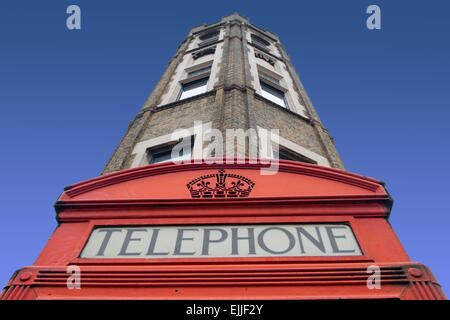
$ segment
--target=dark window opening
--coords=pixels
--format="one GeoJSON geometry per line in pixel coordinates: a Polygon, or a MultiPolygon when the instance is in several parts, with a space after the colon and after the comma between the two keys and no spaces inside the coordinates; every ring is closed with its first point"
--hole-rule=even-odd
{"type": "Polygon", "coordinates": [[[254,42],[255,43],[266,47],[270,46],[270,43],[264,39],[254,34],[251,35],[252,42],[254,42]]]}
{"type": "Polygon", "coordinates": [[[221,31],[215,30],[203,34],[199,36],[199,39],[202,41],[208,40],[212,38],[218,37],[221,31]]]}
{"type": "Polygon", "coordinates": [[[279,79],[278,79],[263,72],[259,72],[260,79],[261,78],[267,80],[271,82],[279,85],[280,83],[279,79]]]}
{"type": "Polygon", "coordinates": [[[202,41],[204,42],[199,43],[199,47],[204,47],[210,45],[214,43],[218,40],[218,38],[214,38],[206,41],[202,41]]]}
{"type": "Polygon", "coordinates": [[[198,75],[209,73],[211,70],[211,65],[206,67],[205,67],[192,71],[188,73],[188,78],[191,78],[198,75]]]}
{"type": "Polygon", "coordinates": [[[274,152],[274,157],[279,159],[280,160],[287,160],[301,162],[313,164],[317,164],[317,162],[304,156],[284,148],[279,148],[278,152],[274,152]]]}
{"type": "Polygon", "coordinates": [[[181,149],[178,155],[172,155],[172,151],[175,145],[179,142],[153,148],[148,150],[149,164],[153,164],[171,161],[187,159],[190,159],[193,150],[194,140],[194,136],[190,136],[191,144],[188,150],[181,149]]]}
{"type": "Polygon", "coordinates": [[[207,46],[217,41],[218,41],[220,32],[217,30],[209,32],[203,34],[199,36],[199,39],[202,41],[199,43],[199,47],[202,47],[207,46]]]}

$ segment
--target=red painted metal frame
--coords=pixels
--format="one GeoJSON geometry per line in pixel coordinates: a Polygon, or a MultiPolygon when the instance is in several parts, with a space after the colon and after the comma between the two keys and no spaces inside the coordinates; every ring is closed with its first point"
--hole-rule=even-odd
{"type": "Polygon", "coordinates": [[[0,299],[328,299],[351,298],[406,299],[446,299],[432,273],[424,265],[411,262],[400,242],[387,221],[392,202],[382,183],[374,179],[334,169],[290,161],[280,161],[279,172],[272,176],[261,176],[260,169],[265,166],[260,162],[252,163],[248,159],[243,163],[214,164],[196,163],[177,165],[167,163],[126,170],[99,177],[67,187],[55,205],[59,225],[32,267],[24,267],[14,275],[1,294],[0,299]],[[93,229],[98,226],[258,224],[288,224],[292,223],[342,223],[350,225],[363,253],[362,256],[318,257],[210,258],[125,259],[84,259],[78,258],[93,229]],[[191,199],[185,184],[202,174],[216,172],[218,168],[250,178],[256,184],[248,198],[191,199]],[[81,290],[69,290],[65,284],[69,275],[66,271],[69,264],[81,267],[81,290]],[[381,271],[381,289],[370,290],[366,284],[368,276],[367,269],[369,265],[378,265],[381,271]]]}

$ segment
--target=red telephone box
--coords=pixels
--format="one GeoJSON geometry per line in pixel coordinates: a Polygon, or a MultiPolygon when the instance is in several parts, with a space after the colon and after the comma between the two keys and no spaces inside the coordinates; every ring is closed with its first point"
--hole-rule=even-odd
{"type": "Polygon", "coordinates": [[[260,174],[264,164],[247,161],[242,164],[219,164],[193,163],[177,165],[168,163],[145,166],[101,176],[67,187],[56,203],[58,226],[32,267],[23,267],[15,273],[2,292],[1,299],[334,299],[340,298],[425,299],[446,299],[439,285],[427,266],[411,261],[388,221],[392,200],[380,181],[335,169],[291,161],[280,161],[278,173],[271,175],[260,174]]]}

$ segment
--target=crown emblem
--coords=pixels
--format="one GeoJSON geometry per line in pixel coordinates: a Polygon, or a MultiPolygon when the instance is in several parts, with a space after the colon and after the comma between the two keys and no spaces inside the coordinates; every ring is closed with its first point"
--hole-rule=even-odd
{"type": "Polygon", "coordinates": [[[221,168],[218,173],[208,174],[197,178],[191,181],[186,185],[191,194],[191,198],[224,198],[231,197],[235,198],[240,197],[248,197],[255,183],[249,179],[240,175],[227,173],[221,168]]]}

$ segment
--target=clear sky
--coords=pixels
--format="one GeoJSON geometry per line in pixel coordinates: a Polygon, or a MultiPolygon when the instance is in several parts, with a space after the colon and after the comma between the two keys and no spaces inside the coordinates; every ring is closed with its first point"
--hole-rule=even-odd
{"type": "Polygon", "coordinates": [[[97,176],[124,134],[128,123],[138,111],[156,84],[178,45],[194,25],[217,22],[222,16],[237,12],[248,17],[253,24],[278,34],[324,124],[329,130],[348,170],[385,181],[395,201],[390,221],[412,260],[424,263],[431,268],[446,293],[450,294],[449,249],[450,216],[448,207],[449,151],[450,80],[449,1],[364,1],[360,0],[268,1],[125,1],[85,0],[25,1],[0,1],[0,169],[0,286],[4,286],[15,269],[32,264],[56,227],[53,205],[65,186],[97,176]],[[70,32],[66,27],[66,7],[71,4],[80,5],[82,13],[82,30],[70,32]],[[372,4],[381,6],[382,30],[367,30],[365,9],[372,4]]]}

